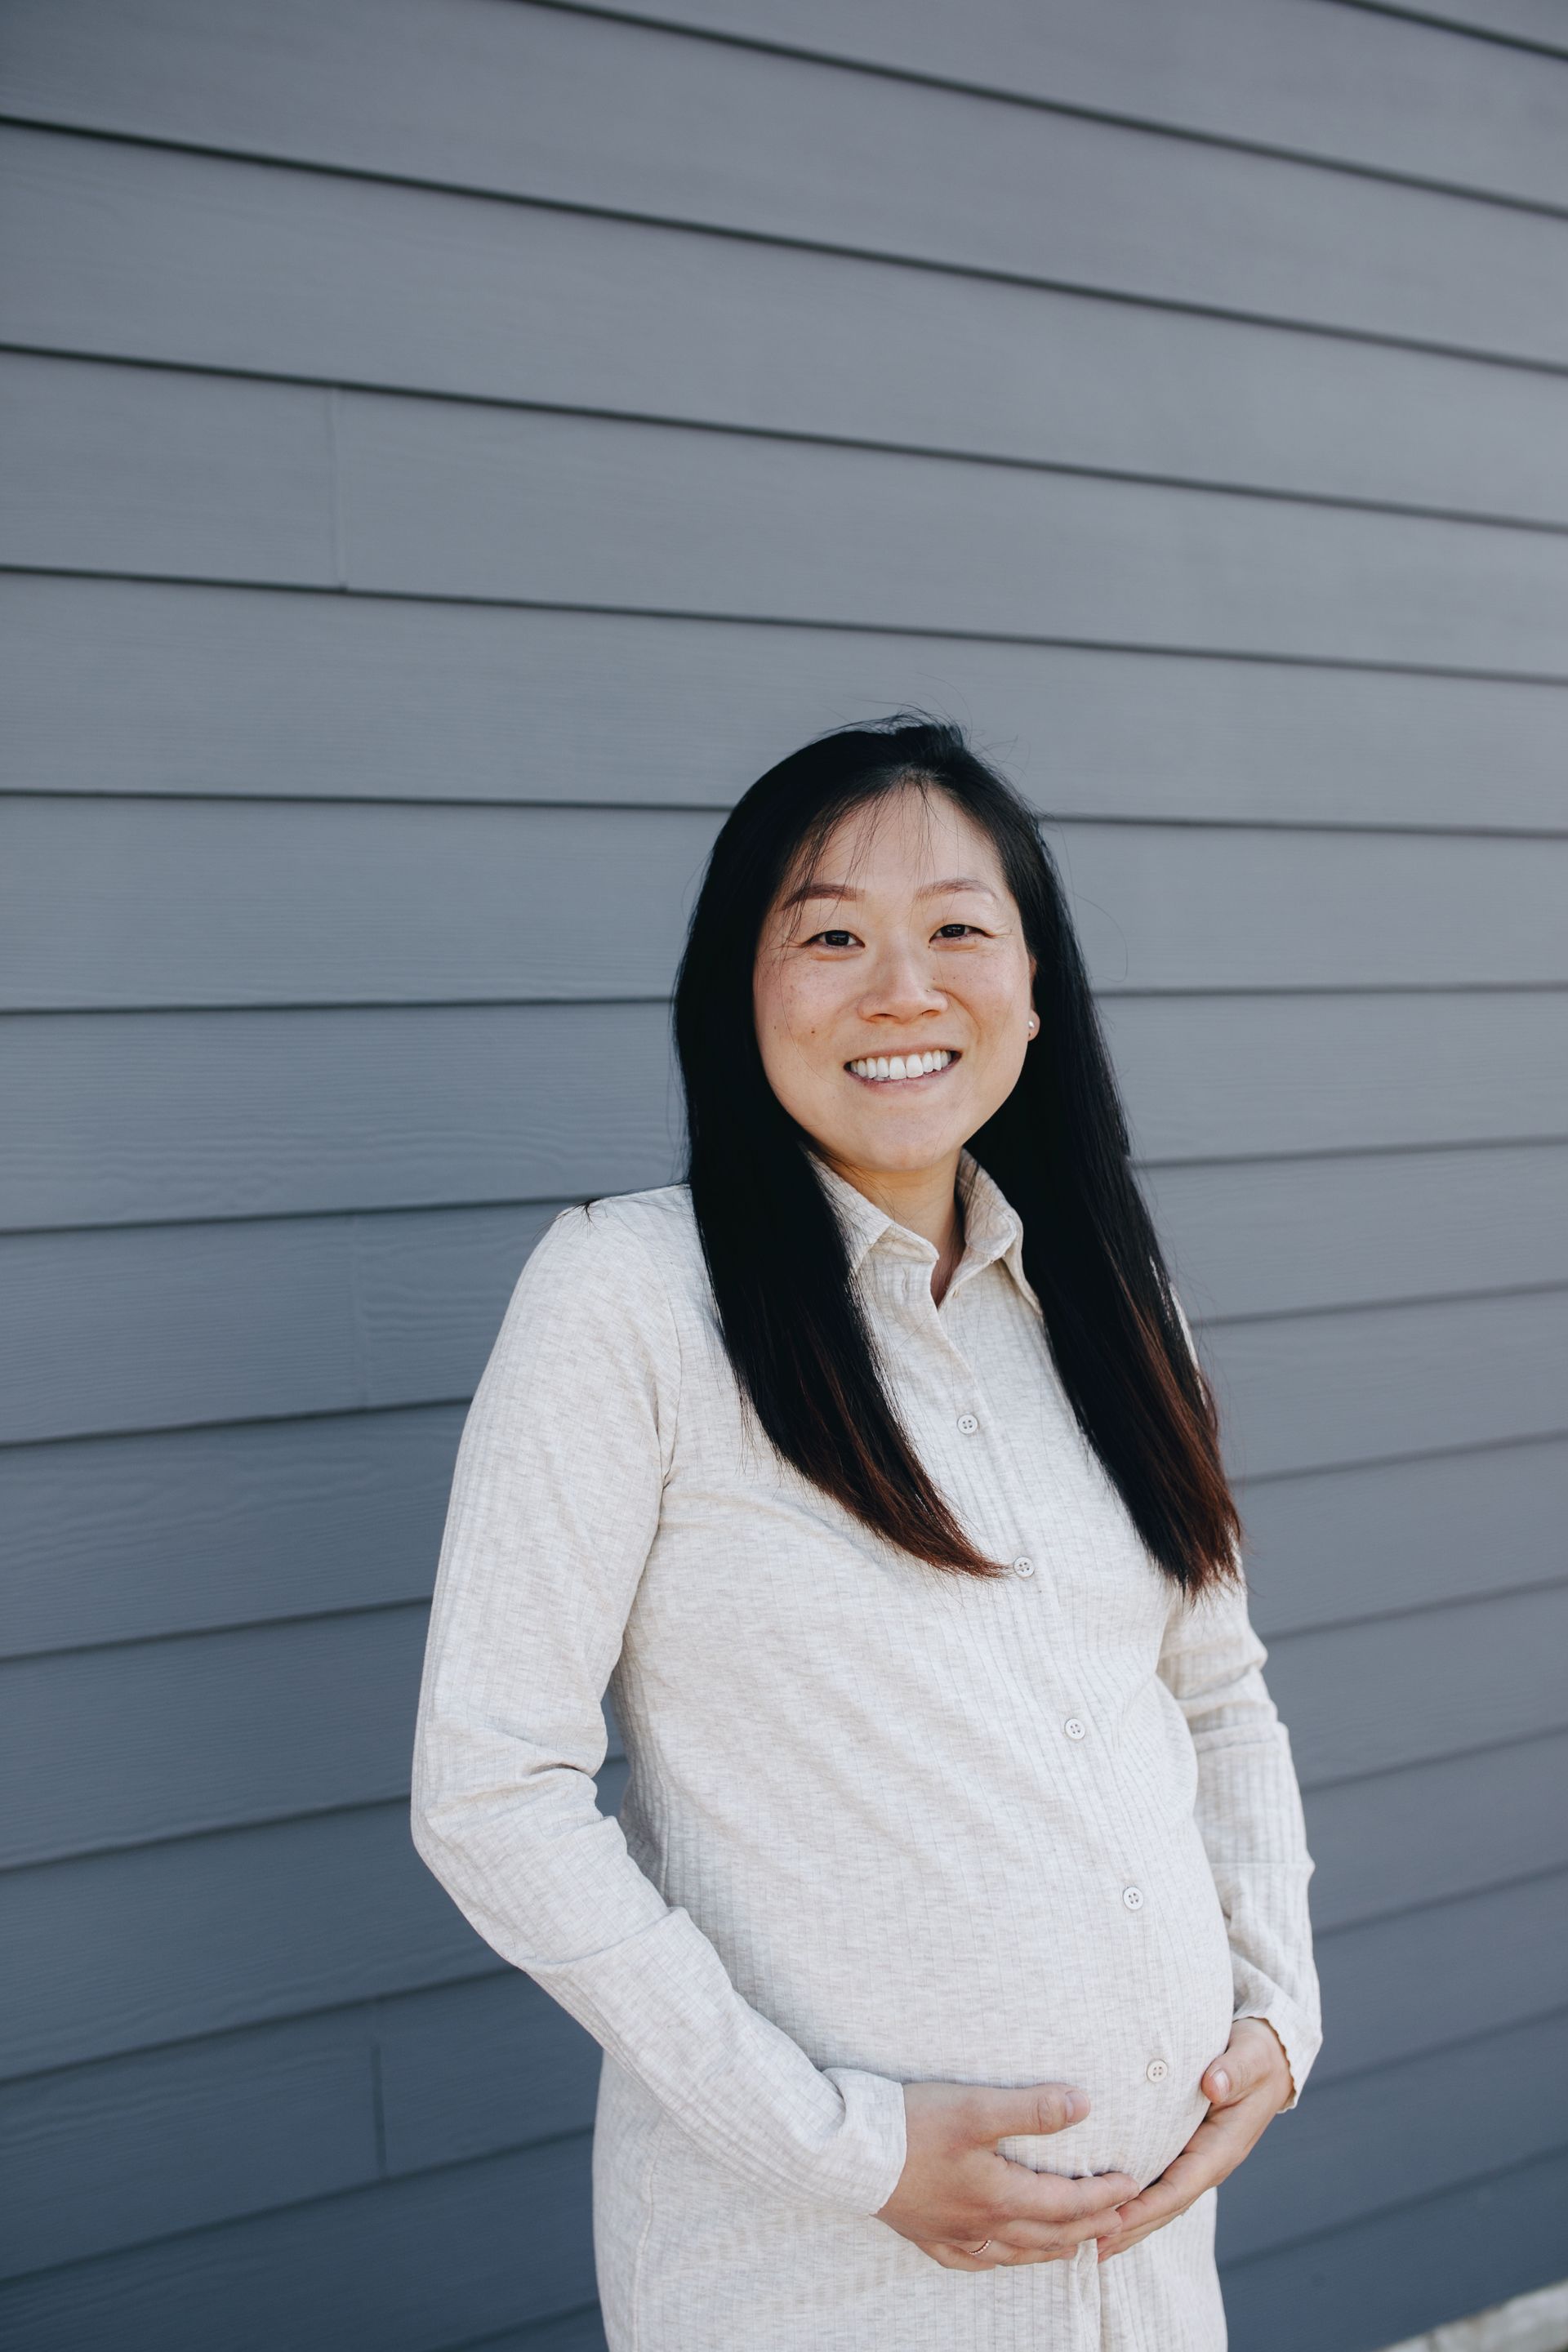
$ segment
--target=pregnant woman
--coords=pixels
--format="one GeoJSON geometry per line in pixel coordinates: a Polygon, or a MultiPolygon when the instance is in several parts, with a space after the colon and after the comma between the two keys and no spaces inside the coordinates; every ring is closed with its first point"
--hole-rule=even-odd
{"type": "Polygon", "coordinates": [[[749,790],[719,834],[692,921],[675,1006],[689,1139],[688,1181],[564,1210],[523,1269],[463,1431],[420,1695],[413,1820],[417,1850],[485,1939],[558,1999],[605,2047],[595,2154],[595,2242],[613,2352],[1214,2352],[1226,2341],[1213,2252],[1215,2189],[1299,2092],[1320,2042],[1301,1811],[1287,1739],[1261,1678],[1213,1405],[1129,1161],[1126,1125],[1059,882],[1026,803],[952,727],[906,716],[809,743],[749,790]],[[618,1823],[595,1807],[609,1690],[631,1769],[618,1823]]]}

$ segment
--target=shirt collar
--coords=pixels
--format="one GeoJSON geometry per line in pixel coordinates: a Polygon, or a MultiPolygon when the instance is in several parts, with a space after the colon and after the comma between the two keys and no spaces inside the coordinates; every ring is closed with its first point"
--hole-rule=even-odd
{"type": "MultiPolygon", "coordinates": [[[[965,1148],[959,1155],[959,1188],[963,1203],[965,1246],[948,1292],[1001,1258],[1026,1296],[1035,1297],[1023,1270],[1023,1222],[995,1181],[965,1148]]],[[[939,1254],[934,1244],[899,1223],[811,1151],[807,1156],[838,1215],[847,1245],[850,1273],[857,1274],[869,1253],[935,1264],[939,1254]]]]}

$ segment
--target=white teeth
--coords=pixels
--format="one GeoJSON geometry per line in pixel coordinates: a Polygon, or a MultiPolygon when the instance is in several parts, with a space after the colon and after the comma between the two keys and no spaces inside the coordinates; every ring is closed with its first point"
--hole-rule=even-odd
{"type": "Polygon", "coordinates": [[[865,1079],[895,1082],[931,1074],[947,1067],[954,1057],[948,1049],[937,1049],[918,1055],[886,1057],[867,1057],[847,1065],[852,1073],[865,1079]]]}

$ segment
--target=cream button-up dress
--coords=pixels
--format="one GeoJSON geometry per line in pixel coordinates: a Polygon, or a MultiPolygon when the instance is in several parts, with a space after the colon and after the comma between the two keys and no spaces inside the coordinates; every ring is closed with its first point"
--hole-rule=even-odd
{"type": "Polygon", "coordinates": [[[783,1462],[746,1411],[722,1350],[688,1190],[679,1186],[605,1199],[558,1215],[522,1271],[463,1431],[438,1572],[416,1730],[413,1823],[417,1850],[486,1940],[553,1994],[603,2044],[594,2200],[599,2284],[612,2352],[1219,2352],[1226,2340],[1212,2251],[1215,2197],[1101,2268],[1090,2243],[1068,2262],[950,2273],[875,2218],[902,2169],[904,2081],[1078,2084],[1093,2111],[1068,2133],[1001,2143],[1034,2168],[1157,2176],[1206,2111],[1197,2083],[1240,2014],[1267,2018],[1282,2039],[1299,2092],[1321,2038],[1306,1902],[1310,1864],[1291,1760],[1239,1593],[1188,1606],[1149,1556],[1062,1394],[1021,1257],[1021,1222],[993,1181],[964,1153],[965,1249],[940,1307],[930,1288],[936,1250],[814,1160],[837,1212],[892,1395],[918,1451],[976,1543],[1013,1570],[994,1581],[930,1570],[880,1539],[783,1462]],[[595,1805],[609,1688],[631,1773],[618,1822],[595,1805]]]}

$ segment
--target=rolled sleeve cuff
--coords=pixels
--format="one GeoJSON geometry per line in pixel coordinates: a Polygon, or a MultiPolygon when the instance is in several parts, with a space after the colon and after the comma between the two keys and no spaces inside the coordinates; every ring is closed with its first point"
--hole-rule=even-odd
{"type": "Polygon", "coordinates": [[[860,2215],[878,2213],[892,2194],[903,2171],[907,2152],[905,2108],[902,2084],[892,2078],[858,2069],[831,2067],[823,2070],[844,2101],[845,2121],[842,2134],[834,2143],[830,2166],[825,2166],[820,2192],[825,2199],[860,2215]]]}
{"type": "Polygon", "coordinates": [[[1291,2080],[1291,2093],[1280,2112],[1295,2107],[1321,2043],[1321,2031],[1286,1996],[1277,1993],[1269,1999],[1247,2004],[1237,2011],[1234,2021],[1253,2017],[1269,2025],[1283,2047],[1291,2080]]]}

